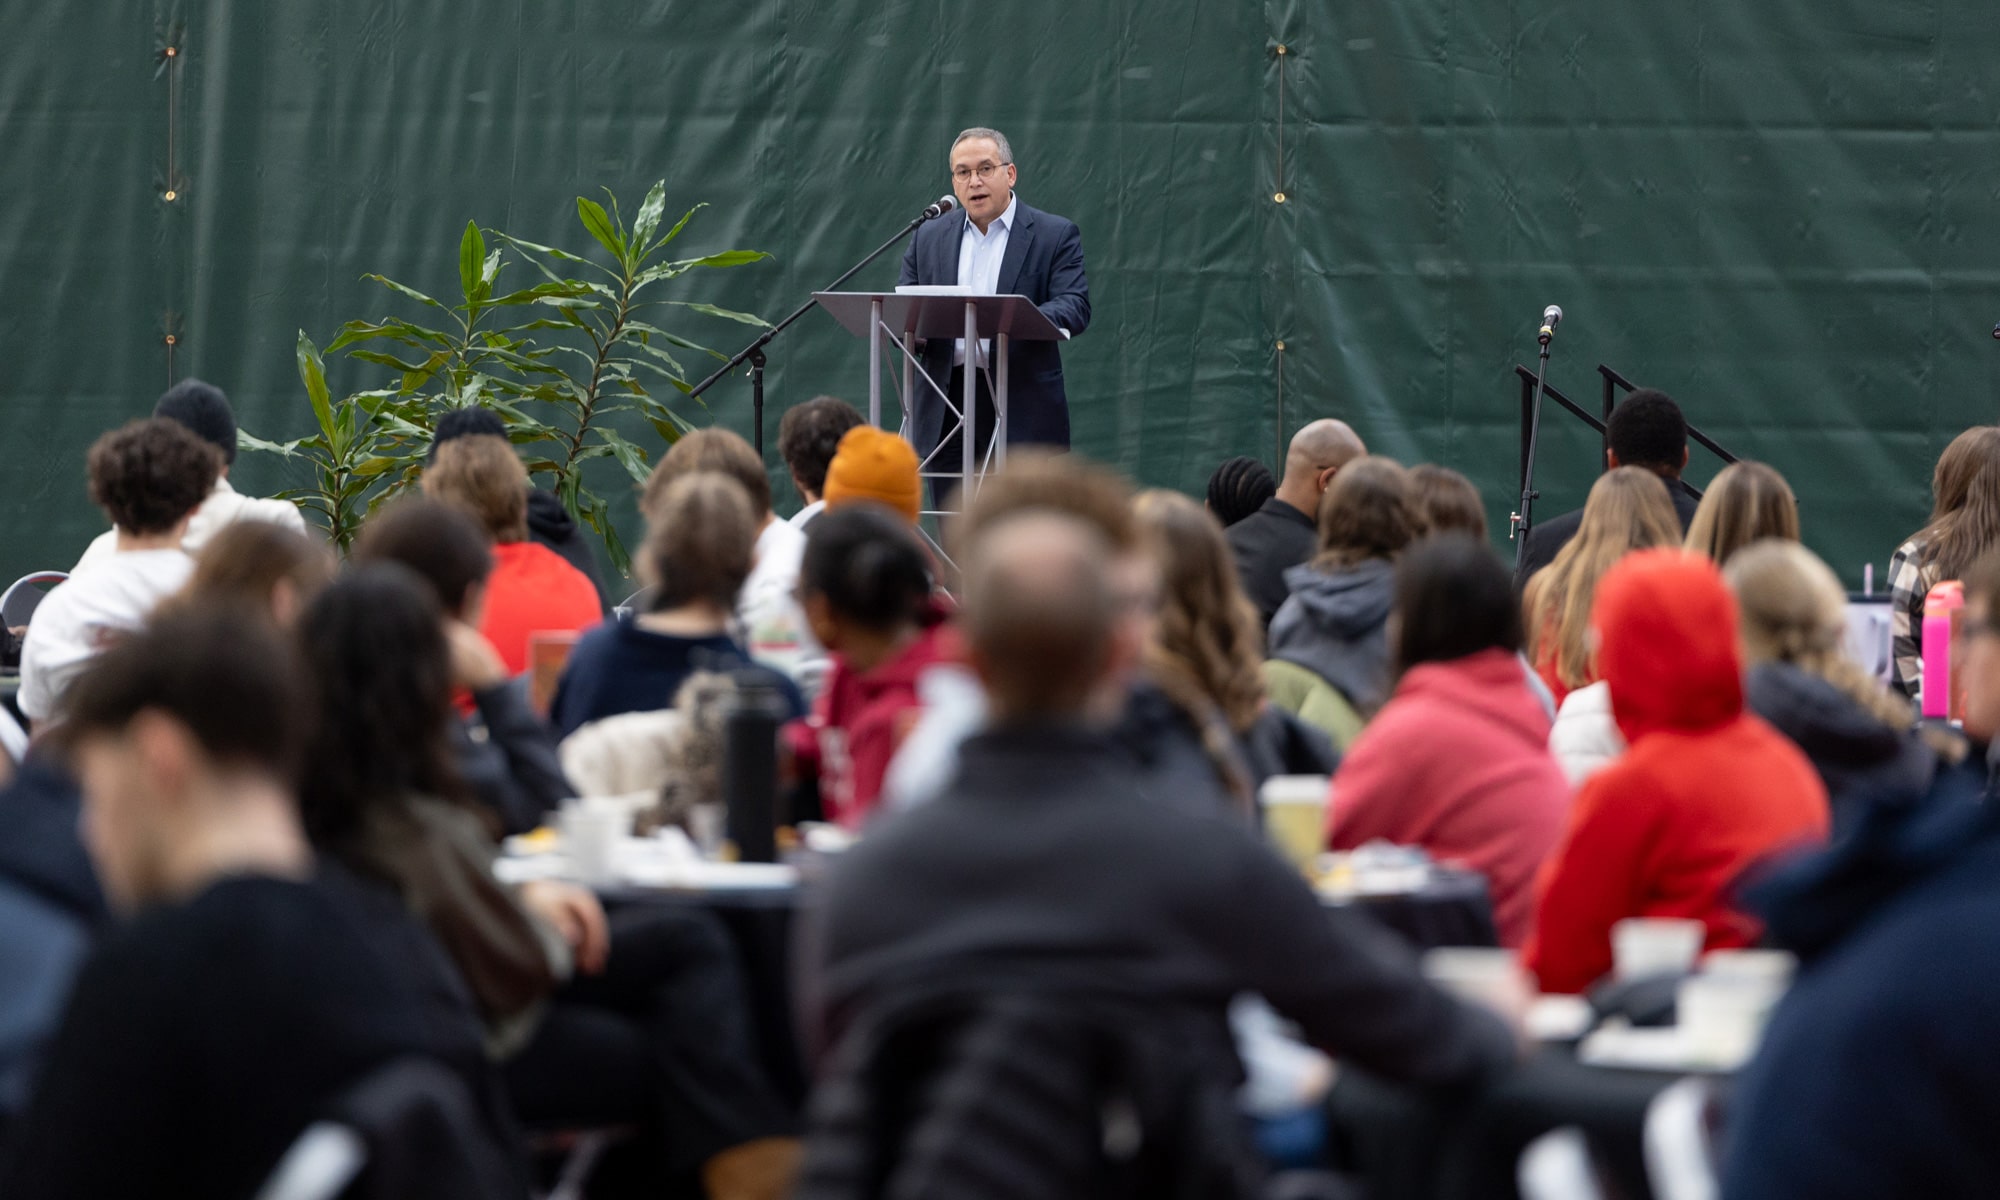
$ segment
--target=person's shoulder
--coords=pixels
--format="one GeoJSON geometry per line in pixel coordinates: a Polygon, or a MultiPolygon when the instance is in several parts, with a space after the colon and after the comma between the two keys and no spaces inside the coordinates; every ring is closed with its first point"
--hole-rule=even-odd
{"type": "Polygon", "coordinates": [[[242,514],[244,518],[260,520],[288,527],[301,532],[305,530],[305,521],[299,507],[291,501],[277,498],[242,497],[242,514]]]}
{"type": "Polygon", "coordinates": [[[1046,229],[1060,237],[1065,237],[1079,234],[1079,227],[1073,220],[1058,214],[1032,206],[1023,201],[1019,203],[1019,210],[1017,220],[1046,229]]]}

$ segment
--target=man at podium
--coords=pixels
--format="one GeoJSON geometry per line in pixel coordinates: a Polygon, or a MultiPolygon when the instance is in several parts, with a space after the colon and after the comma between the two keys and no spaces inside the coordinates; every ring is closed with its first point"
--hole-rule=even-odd
{"type": "MultiPolygon", "coordinates": [[[[1090,320],[1090,304],[1079,230],[1071,220],[1021,204],[1013,190],[1019,176],[1008,140],[996,130],[976,126],[957,135],[950,152],[953,189],[962,212],[922,224],[904,255],[898,285],[954,285],[982,295],[1025,295],[1061,332],[1064,339],[1083,333],[1090,320]]],[[[1069,418],[1058,342],[1008,340],[1008,443],[1069,447],[1069,418]]],[[[919,454],[940,470],[953,470],[963,454],[951,413],[931,387],[917,387],[912,435],[919,454]]],[[[925,371],[957,403],[966,369],[989,368],[990,342],[967,347],[962,340],[929,339],[921,352],[925,371]]],[[[988,369],[977,371],[976,451],[983,457],[991,440],[995,417],[988,369]]]]}

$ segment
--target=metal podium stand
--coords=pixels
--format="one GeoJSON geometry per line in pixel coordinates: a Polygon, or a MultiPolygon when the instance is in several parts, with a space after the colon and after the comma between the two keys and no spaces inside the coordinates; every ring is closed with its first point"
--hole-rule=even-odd
{"type": "Polygon", "coordinates": [[[942,469],[950,464],[934,464],[936,448],[920,463],[921,478],[958,480],[960,507],[968,502],[978,480],[992,467],[1005,462],[1008,408],[1008,350],[1011,340],[1058,341],[1062,334],[1027,297],[1017,295],[977,296],[820,292],[813,298],[852,334],[869,339],[869,424],[882,426],[882,349],[885,338],[902,353],[900,396],[903,436],[910,437],[919,380],[937,394],[956,421],[941,429],[940,449],[955,430],[961,432],[962,458],[957,470],[942,469]],[[976,374],[966,370],[962,394],[956,403],[924,370],[915,350],[917,340],[964,338],[971,363],[974,342],[989,338],[993,345],[986,370],[995,408],[995,432],[984,464],[978,460],[976,441],[976,374]]]}

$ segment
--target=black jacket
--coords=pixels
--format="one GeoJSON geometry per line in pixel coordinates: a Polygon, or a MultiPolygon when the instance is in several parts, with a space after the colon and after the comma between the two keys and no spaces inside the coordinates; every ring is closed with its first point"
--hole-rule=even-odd
{"type": "Polygon", "coordinates": [[[794,1200],[911,1200],[947,1196],[959,1200],[1065,1200],[1222,1200],[1259,1195],[1264,1166],[1245,1137],[1225,1071],[1189,1057],[1183,1032],[1190,1015],[1164,1006],[1085,1002],[1030,992],[924,997],[870,1014],[846,1041],[813,1098],[804,1166],[794,1200]]]}
{"type": "Polygon", "coordinates": [[[510,681],[472,694],[476,715],[458,724],[454,741],[461,776],[475,798],[499,820],[503,836],[526,832],[540,825],[544,816],[576,793],[563,772],[555,733],[531,710],[519,680],[510,681]]]}
{"type": "MultiPolygon", "coordinates": [[[[1529,532],[1525,551],[1516,573],[1515,582],[1517,589],[1523,588],[1534,573],[1549,564],[1579,530],[1583,510],[1577,509],[1537,523],[1529,532]]],[[[1689,487],[1678,478],[1663,479],[1684,533],[1690,523],[1700,500],[1689,487]]]]}
{"type": "Polygon", "coordinates": [[[1937,766],[1935,754],[1911,731],[1890,728],[1833,685],[1791,664],[1767,663],[1753,668],[1747,677],[1746,700],[1748,707],[1795,743],[1809,758],[1827,788],[1835,837],[1855,828],[1864,805],[1880,802],[1907,802],[1921,796],[1930,785],[1937,766]]]}
{"type": "Polygon", "coordinates": [[[1722,1177],[1724,1196],[1764,1200],[1854,1200],[1886,1196],[1989,1197],[2000,1174],[2000,1142],[1989,1133],[2000,1121],[2000,1040],[1992,1037],[1992,1016],[2000,1003],[2000,814],[1983,797],[1977,768],[1942,771],[1930,792],[1918,802],[1867,804],[1856,830],[1824,851],[1789,864],[1750,892],[1749,905],[1766,920],[1769,939],[1801,956],[1801,975],[1773,1015],[1758,1056],[1742,1074],[1730,1105],[1730,1132],[1722,1177]]]}
{"type": "Polygon", "coordinates": [[[1497,1019],[1462,1006],[1422,980],[1411,948],[1361,913],[1323,909],[1311,888],[1240,819],[1146,796],[1132,779],[1129,755],[1106,735],[1050,724],[989,731],[963,745],[956,781],[937,802],[880,821],[869,837],[842,857],[802,915],[800,995],[806,1032],[822,1046],[835,1043],[859,1015],[917,991],[948,985],[971,992],[1037,990],[1190,1009],[1201,1014],[1206,1044],[1187,1047],[1210,1061],[1235,1063],[1226,1016],[1228,1001],[1241,991],[1259,992],[1319,1047],[1385,1076],[1429,1084],[1465,1083],[1512,1059],[1513,1040],[1497,1019]]]}
{"type": "Polygon", "coordinates": [[[1312,516],[1275,497],[1225,531],[1243,589],[1257,609],[1266,628],[1291,592],[1284,573],[1312,558],[1317,546],[1317,530],[1312,516]]]}

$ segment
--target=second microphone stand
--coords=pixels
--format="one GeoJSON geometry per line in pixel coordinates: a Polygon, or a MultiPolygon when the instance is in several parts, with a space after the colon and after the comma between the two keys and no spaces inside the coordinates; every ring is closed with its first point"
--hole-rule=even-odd
{"type": "MultiPolygon", "coordinates": [[[[750,365],[755,447],[761,458],[764,451],[764,371],[766,364],[765,347],[779,334],[816,306],[817,300],[810,299],[769,329],[689,391],[690,397],[699,397],[720,379],[747,361],[750,365]]],[[[921,224],[940,214],[927,210],[820,291],[835,291],[849,279],[907,237],[921,224]]]]}
{"type": "Polygon", "coordinates": [[[1539,497],[1533,486],[1533,481],[1546,372],[1553,333],[1552,327],[1545,325],[1538,334],[1539,358],[1534,391],[1530,409],[1529,430],[1523,466],[1522,489],[1518,509],[1510,515],[1511,534],[1516,544],[1515,570],[1517,577],[1525,558],[1527,536],[1532,527],[1532,502],[1539,497]]]}

